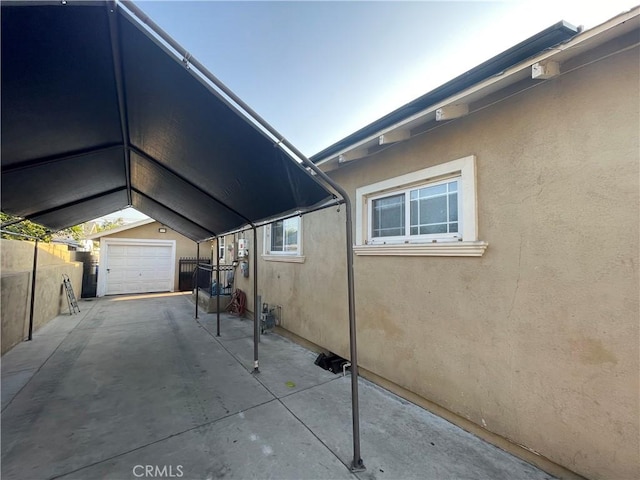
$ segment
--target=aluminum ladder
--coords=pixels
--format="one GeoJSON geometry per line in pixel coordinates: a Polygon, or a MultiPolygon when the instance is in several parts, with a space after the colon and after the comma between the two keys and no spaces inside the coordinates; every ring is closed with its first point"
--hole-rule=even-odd
{"type": "Polygon", "coordinates": [[[69,278],[67,274],[62,274],[63,282],[66,292],[70,315],[72,315],[76,313],[80,313],[80,311],[75,294],[74,295],[73,287],[69,278]]]}

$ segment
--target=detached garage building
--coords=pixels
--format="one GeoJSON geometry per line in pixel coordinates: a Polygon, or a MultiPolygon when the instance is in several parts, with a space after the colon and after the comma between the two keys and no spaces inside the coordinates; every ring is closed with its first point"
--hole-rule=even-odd
{"type": "MultiPolygon", "coordinates": [[[[178,291],[179,269],[178,265],[180,257],[195,256],[196,250],[195,242],[153,219],[148,219],[89,236],[88,239],[100,242],[100,255],[98,275],[97,296],[122,294],[178,291]]],[[[201,246],[201,252],[207,252],[206,247],[201,246]]]]}

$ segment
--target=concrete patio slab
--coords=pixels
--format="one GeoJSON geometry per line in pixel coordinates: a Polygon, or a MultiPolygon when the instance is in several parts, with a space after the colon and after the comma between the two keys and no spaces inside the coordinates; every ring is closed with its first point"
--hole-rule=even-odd
{"type": "Polygon", "coordinates": [[[71,316],[67,315],[61,315],[55,318],[34,333],[32,341],[19,344],[11,350],[3,355],[1,364],[2,376],[23,370],[36,369],[45,363],[47,359],[58,347],[63,339],[90,313],[96,302],[81,302],[83,308],[82,313],[71,316]]]}
{"type": "MultiPolygon", "coordinates": [[[[360,388],[361,433],[363,457],[367,468],[366,472],[357,474],[360,479],[483,479],[502,480],[525,479],[547,480],[553,477],[523,461],[417,406],[408,402],[369,382],[362,380],[360,388]]],[[[333,452],[344,462],[350,462],[352,443],[349,427],[351,422],[350,377],[344,377],[335,382],[327,383],[283,399],[283,403],[333,452]]]]}
{"type": "Polygon", "coordinates": [[[198,478],[281,478],[440,479],[444,478],[505,479],[547,479],[551,476],[467,433],[445,421],[361,379],[362,453],[368,471],[353,475],[347,467],[351,460],[350,378],[329,373],[313,365],[315,354],[276,334],[263,335],[260,345],[260,374],[253,375],[252,322],[222,315],[222,337],[215,336],[215,314],[202,314],[194,320],[194,305],[182,294],[109,297],[81,303],[82,315],[59,317],[35,334],[34,341],[20,344],[3,357],[2,479],[100,478],[135,479],[152,467],[154,478],[198,478]]]}
{"type": "Polygon", "coordinates": [[[26,369],[15,372],[7,373],[2,375],[1,405],[2,411],[9,403],[26,384],[37,370],[34,368],[32,369],[26,369]]]}
{"type": "MultiPolygon", "coordinates": [[[[305,349],[285,338],[272,334],[261,335],[261,341],[259,345],[259,357],[269,360],[260,363],[260,374],[257,378],[277,399],[305,389],[330,381],[336,380],[336,376],[332,373],[317,367],[314,363],[317,354],[305,349]]],[[[228,341],[220,340],[224,347],[248,370],[253,370],[253,336],[247,336],[243,338],[228,341]]]]}
{"type": "Polygon", "coordinates": [[[179,466],[184,478],[203,479],[231,478],[248,479],[254,478],[301,479],[348,479],[354,477],[328,449],[322,447],[312,433],[299,422],[276,400],[238,414],[150,445],[127,454],[72,473],[61,478],[77,479],[96,478],[117,479],[130,478],[135,468],[137,474],[144,470],[140,466],[152,465],[171,466],[173,473],[177,475],[179,466]]]}
{"type": "MultiPolygon", "coordinates": [[[[225,313],[221,313],[221,336],[216,338],[224,342],[225,342],[253,336],[253,321],[248,319],[233,316],[225,313]]],[[[217,334],[216,313],[208,314],[200,312],[199,319],[201,324],[214,336],[217,334]]]]}

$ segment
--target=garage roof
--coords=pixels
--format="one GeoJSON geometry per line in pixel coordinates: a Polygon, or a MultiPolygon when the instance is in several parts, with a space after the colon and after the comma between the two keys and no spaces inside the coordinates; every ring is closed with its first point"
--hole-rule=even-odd
{"type": "Polygon", "coordinates": [[[2,2],[1,83],[2,106],[1,113],[2,210],[58,230],[131,206],[198,242],[252,223],[263,222],[288,213],[310,210],[330,200],[332,196],[299,162],[294,153],[283,146],[268,128],[211,81],[211,74],[194,67],[188,56],[183,57],[161,36],[144,25],[132,12],[138,12],[110,2],[54,2],[25,3],[2,2]]]}

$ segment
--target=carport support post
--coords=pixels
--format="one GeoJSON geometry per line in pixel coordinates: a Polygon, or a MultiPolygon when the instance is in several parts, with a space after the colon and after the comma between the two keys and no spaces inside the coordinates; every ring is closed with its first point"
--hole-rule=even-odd
{"type": "Polygon", "coordinates": [[[354,456],[351,467],[352,472],[365,471],[365,466],[361,457],[360,448],[359,404],[358,391],[358,374],[355,308],[354,275],[353,256],[353,243],[352,214],[351,203],[350,199],[344,190],[338,190],[345,201],[347,257],[347,273],[349,317],[351,370],[352,410],[352,420],[354,456]]]}
{"type": "Polygon", "coordinates": [[[303,164],[307,166],[336,191],[343,198],[345,205],[346,227],[346,252],[347,274],[348,306],[350,343],[352,410],[353,450],[353,458],[351,466],[352,473],[367,470],[361,457],[360,442],[359,408],[358,387],[358,368],[357,351],[355,298],[354,275],[352,206],[350,198],[345,190],[305,156],[287,142],[283,143],[290,148],[303,160],[303,164]]]}
{"type": "Polygon", "coordinates": [[[257,283],[257,230],[255,226],[253,226],[253,246],[252,250],[253,254],[253,260],[254,298],[254,368],[253,373],[259,373],[258,347],[259,337],[259,319],[257,283]]]}
{"type": "Polygon", "coordinates": [[[31,287],[30,310],[29,320],[28,337],[28,341],[32,340],[34,317],[35,294],[36,282],[37,267],[38,247],[38,239],[35,239],[34,248],[33,263],[33,267],[31,287]]]}
{"type": "Polygon", "coordinates": [[[217,314],[217,336],[220,337],[220,266],[219,245],[220,247],[219,237],[216,237],[216,254],[215,252],[216,260],[216,284],[217,310],[216,308],[217,314]]]}
{"type": "Polygon", "coordinates": [[[195,287],[196,291],[195,298],[195,319],[198,319],[198,314],[199,292],[199,256],[200,246],[199,242],[196,242],[196,264],[195,287]]]}

